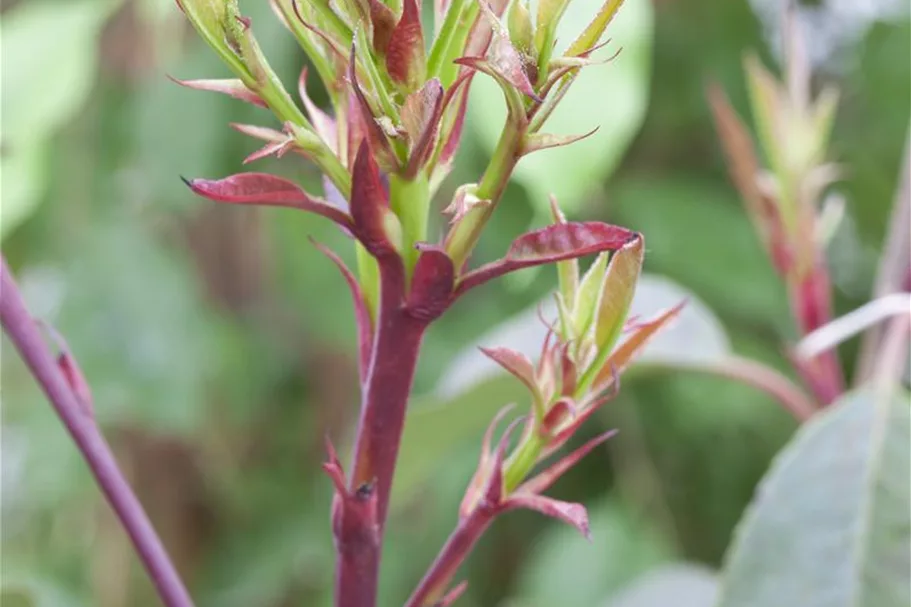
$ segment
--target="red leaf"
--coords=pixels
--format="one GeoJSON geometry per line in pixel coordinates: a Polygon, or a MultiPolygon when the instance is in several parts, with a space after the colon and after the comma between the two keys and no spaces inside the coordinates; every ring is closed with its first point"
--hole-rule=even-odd
{"type": "Polygon", "coordinates": [[[407,299],[406,310],[413,317],[429,322],[440,316],[449,305],[454,284],[454,277],[455,271],[451,260],[441,248],[428,246],[423,249],[416,263],[413,274],[411,288],[407,299]]]}
{"type": "Polygon", "coordinates": [[[482,439],[481,453],[478,466],[470,482],[460,506],[460,517],[467,517],[481,499],[486,480],[492,472],[491,464],[493,456],[491,452],[491,445],[493,438],[493,434],[504,417],[515,407],[513,403],[500,409],[488,426],[482,439]]]}
{"type": "Polygon", "coordinates": [[[470,82],[473,77],[473,72],[465,72],[446,92],[446,97],[444,101],[444,112],[451,103],[456,103],[456,113],[441,149],[438,164],[443,167],[448,166],[453,159],[458,148],[466,117],[469,87],[470,82]],[[465,83],[464,89],[460,86],[465,83]]]}
{"type": "Polygon", "coordinates": [[[380,0],[368,0],[373,36],[372,44],[375,50],[381,55],[386,55],[396,24],[396,17],[394,12],[380,0]]]}
{"type": "Polygon", "coordinates": [[[535,369],[531,360],[526,356],[519,352],[505,347],[485,348],[481,347],[481,352],[498,364],[518,379],[538,398],[539,392],[535,376],[535,369]]]}
{"type": "Polygon", "coordinates": [[[405,174],[405,178],[413,178],[429,158],[434,146],[443,108],[444,91],[440,82],[436,77],[426,83],[421,89],[407,96],[401,110],[401,120],[410,144],[410,155],[405,174]]]}
{"type": "Polygon", "coordinates": [[[353,228],[352,217],[322,200],[309,196],[295,184],[287,180],[269,174],[259,173],[241,173],[218,180],[196,179],[183,181],[197,194],[214,201],[227,203],[285,207],[296,208],[321,215],[349,230],[353,228]]]}
{"type": "Polygon", "coordinates": [[[544,436],[549,436],[555,433],[562,426],[563,422],[576,416],[577,412],[572,399],[565,397],[560,399],[550,407],[542,421],[540,430],[544,436]]]}
{"type": "Polygon", "coordinates": [[[535,91],[527,73],[525,64],[520,54],[511,42],[507,30],[499,21],[497,16],[485,1],[481,0],[480,5],[482,11],[492,27],[493,38],[486,55],[487,60],[492,69],[503,79],[524,94],[539,102],[542,102],[535,91]]]}
{"type": "Polygon", "coordinates": [[[391,33],[391,38],[386,51],[386,65],[389,74],[394,81],[406,86],[408,90],[414,90],[423,82],[426,65],[423,34],[420,18],[420,7],[417,0],[404,0],[402,16],[391,33]]]}
{"type": "Polygon", "coordinates": [[[588,516],[585,508],[582,504],[566,502],[540,495],[521,493],[517,491],[508,498],[504,504],[505,509],[509,510],[516,509],[531,509],[547,516],[561,520],[573,526],[580,531],[585,538],[591,540],[588,516]]]}
{"type": "Polygon", "coordinates": [[[255,93],[251,91],[238,79],[214,79],[182,80],[167,76],[174,82],[182,86],[193,89],[214,92],[225,94],[237,99],[262,107],[267,107],[266,103],[255,93]]]}
{"type": "Polygon", "coordinates": [[[354,233],[370,253],[378,257],[395,251],[395,247],[389,239],[385,227],[384,218],[389,209],[388,194],[380,178],[379,170],[368,143],[364,140],[359,147],[352,171],[352,188],[350,202],[350,209],[354,224],[354,233]]]}
{"type": "Polygon", "coordinates": [[[456,289],[456,297],[470,289],[502,275],[520,269],[579,257],[600,252],[617,250],[625,244],[639,237],[637,233],[618,226],[597,222],[569,222],[554,225],[524,234],[514,241],[503,259],[487,264],[463,276],[456,289]]]}
{"type": "Polygon", "coordinates": [[[616,434],[617,430],[610,430],[590,440],[583,445],[522,484],[516,491],[531,494],[539,494],[544,492],[566,472],[574,466],[594,449],[605,442],[616,434]]]}
{"type": "Polygon", "coordinates": [[[357,279],[343,262],[334,252],[312,239],[314,246],[334,263],[340,270],[350,290],[354,306],[358,341],[359,365],[359,376],[362,386],[365,381],[372,350],[373,334],[372,320],[357,279]]]}

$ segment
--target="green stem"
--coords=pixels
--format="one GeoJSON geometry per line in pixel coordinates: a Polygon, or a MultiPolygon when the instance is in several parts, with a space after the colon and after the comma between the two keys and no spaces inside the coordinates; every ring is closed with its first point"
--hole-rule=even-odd
{"type": "Polygon", "coordinates": [[[508,120],[488,166],[476,191],[476,196],[480,199],[489,201],[489,204],[481,205],[469,210],[449,234],[446,240],[446,249],[456,268],[461,268],[475,246],[482,230],[492,214],[497,202],[505,189],[517,161],[522,139],[522,132],[508,120]]]}
{"type": "Polygon", "coordinates": [[[390,175],[390,206],[401,222],[403,235],[403,256],[406,268],[406,276],[410,276],[418,257],[419,253],[415,247],[418,243],[426,241],[430,202],[429,197],[429,183],[425,174],[421,172],[411,181],[394,174],[390,175]]]}
{"type": "Polygon", "coordinates": [[[504,464],[504,487],[507,495],[516,489],[530,473],[536,464],[546,444],[539,435],[535,423],[523,436],[520,443],[504,464]]]}

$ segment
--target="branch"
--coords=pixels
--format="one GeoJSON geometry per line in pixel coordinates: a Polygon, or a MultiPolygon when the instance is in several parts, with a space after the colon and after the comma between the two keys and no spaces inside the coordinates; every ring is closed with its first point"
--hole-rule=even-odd
{"type": "Polygon", "coordinates": [[[34,319],[30,315],[4,258],[0,257],[0,322],[9,338],[19,352],[64,424],[90,468],[104,495],[127,532],[163,603],[168,607],[192,607],[193,603],[188,593],[140,503],[122,474],[112,453],[89,410],[82,404],[46,345],[34,319]]]}

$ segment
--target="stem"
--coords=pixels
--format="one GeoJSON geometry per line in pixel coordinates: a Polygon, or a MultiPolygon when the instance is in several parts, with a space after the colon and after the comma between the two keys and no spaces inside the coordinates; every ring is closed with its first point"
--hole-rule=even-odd
{"type": "Polygon", "coordinates": [[[508,119],[489,164],[476,191],[476,195],[479,199],[488,200],[489,204],[479,206],[471,209],[446,237],[445,247],[456,268],[461,268],[476,244],[484,227],[492,214],[500,198],[517,163],[523,135],[521,130],[508,119]]]}
{"type": "Polygon", "coordinates": [[[23,299],[4,259],[0,258],[0,323],[50,401],[89,466],[105,497],[128,534],[163,603],[168,607],[192,607],[193,603],[145,512],[119,468],[112,452],[94,420],[83,408],[57,365],[33,319],[27,311],[23,299]]]}
{"type": "Polygon", "coordinates": [[[403,255],[406,267],[407,275],[411,275],[420,253],[415,245],[426,240],[430,204],[429,195],[429,184],[425,174],[421,172],[412,180],[405,179],[395,174],[389,175],[390,206],[402,224],[403,237],[403,255]]]}
{"type": "Polygon", "coordinates": [[[435,605],[443,596],[452,579],[459,568],[492,521],[497,511],[480,503],[468,517],[460,520],[456,528],[449,537],[435,560],[406,603],[404,607],[429,607],[435,605]]]}
{"type": "Polygon", "coordinates": [[[376,518],[364,522],[369,528],[349,527],[337,532],[336,605],[340,607],[370,607],[376,604],[382,537],[387,514],[392,481],[405,420],[406,408],[422,338],[426,323],[409,316],[403,308],[405,278],[404,267],[396,255],[393,259],[379,259],[380,281],[380,305],[373,351],[363,391],[363,399],[355,443],[353,468],[348,489],[351,494],[375,491],[376,503],[376,518]]]}
{"type": "MultiPolygon", "coordinates": [[[[829,323],[832,317],[831,286],[825,262],[820,252],[814,267],[795,281],[789,281],[789,289],[792,311],[802,337],[829,323]]],[[[795,364],[796,369],[810,389],[821,403],[829,404],[839,397],[845,390],[845,383],[841,367],[835,351],[829,350],[802,364],[795,364]]]]}

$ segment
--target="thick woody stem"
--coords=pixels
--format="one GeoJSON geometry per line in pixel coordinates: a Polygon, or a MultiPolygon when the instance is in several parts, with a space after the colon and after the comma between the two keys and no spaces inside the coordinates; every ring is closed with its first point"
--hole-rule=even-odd
{"type": "Polygon", "coordinates": [[[140,503],[122,474],[111,450],[90,413],[80,402],[49,350],[35,321],[30,315],[5,260],[0,258],[0,322],[10,340],[19,352],[59,416],[89,466],[105,497],[128,534],[163,603],[168,607],[192,607],[193,602],[140,503]]]}

